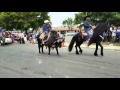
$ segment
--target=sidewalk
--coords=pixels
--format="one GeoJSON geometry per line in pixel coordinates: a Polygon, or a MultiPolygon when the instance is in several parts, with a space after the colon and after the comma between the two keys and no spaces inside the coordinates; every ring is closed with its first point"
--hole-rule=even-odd
{"type": "MultiPolygon", "coordinates": [[[[109,45],[103,45],[104,49],[115,50],[120,50],[120,46],[114,46],[111,44],[109,45]]],[[[82,49],[82,47],[87,48],[92,48],[93,49],[94,48],[95,50],[96,46],[96,45],[93,44],[88,47],[87,46],[86,44],[82,44],[81,47],[82,49]]],[[[68,47],[69,45],[69,43],[65,43],[65,47],[68,47]]],[[[74,44],[74,46],[75,46],[75,45],[74,44]]],[[[100,47],[99,46],[99,48],[100,48],[100,47]]]]}

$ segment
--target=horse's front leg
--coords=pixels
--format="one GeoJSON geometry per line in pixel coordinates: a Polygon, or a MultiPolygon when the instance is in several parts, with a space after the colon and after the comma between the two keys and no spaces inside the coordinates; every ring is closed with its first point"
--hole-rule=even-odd
{"type": "Polygon", "coordinates": [[[94,54],[96,56],[98,56],[97,52],[98,50],[98,43],[96,43],[96,48],[94,54]]]}
{"type": "Polygon", "coordinates": [[[82,55],[83,51],[80,46],[79,44],[79,50],[81,51],[79,51],[82,55]]]}
{"type": "Polygon", "coordinates": [[[42,45],[42,53],[44,53],[43,49],[44,47],[44,45],[42,45]]]}
{"type": "Polygon", "coordinates": [[[76,54],[78,55],[79,53],[77,47],[77,45],[75,46],[76,50],[76,54]]]}
{"type": "Polygon", "coordinates": [[[39,53],[41,53],[40,49],[40,45],[38,45],[39,53]]]}
{"type": "Polygon", "coordinates": [[[51,50],[50,46],[48,46],[48,55],[50,55],[50,52],[51,50]]]}
{"type": "Polygon", "coordinates": [[[103,52],[103,47],[100,42],[98,44],[101,48],[101,55],[103,56],[104,55],[103,52]]]}
{"type": "Polygon", "coordinates": [[[58,48],[59,47],[56,47],[57,55],[59,55],[58,48]]]}

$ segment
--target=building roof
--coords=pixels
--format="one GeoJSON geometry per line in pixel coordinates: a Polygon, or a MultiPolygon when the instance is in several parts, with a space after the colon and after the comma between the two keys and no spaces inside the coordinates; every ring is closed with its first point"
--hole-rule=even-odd
{"type": "MultiPolygon", "coordinates": [[[[69,28],[67,27],[53,27],[52,30],[59,31],[69,31],[69,28]]],[[[72,30],[79,30],[79,28],[75,27],[74,26],[72,30]]]]}

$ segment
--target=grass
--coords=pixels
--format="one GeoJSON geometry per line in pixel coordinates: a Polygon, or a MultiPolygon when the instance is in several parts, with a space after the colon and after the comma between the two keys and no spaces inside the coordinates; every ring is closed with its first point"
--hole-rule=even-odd
{"type": "Polygon", "coordinates": [[[113,43],[109,42],[111,43],[106,42],[102,42],[102,45],[108,45],[113,44],[113,46],[120,46],[120,43],[113,43]]]}
{"type": "Polygon", "coordinates": [[[112,45],[114,46],[120,46],[120,43],[116,43],[114,44],[112,45]]]}
{"type": "MultiPolygon", "coordinates": [[[[113,44],[113,46],[120,46],[120,43],[113,43],[109,42],[111,43],[105,42],[101,42],[102,45],[108,45],[113,44]]],[[[91,44],[94,45],[95,45],[95,43],[91,44]]],[[[84,44],[86,44],[85,41],[84,44]]]]}

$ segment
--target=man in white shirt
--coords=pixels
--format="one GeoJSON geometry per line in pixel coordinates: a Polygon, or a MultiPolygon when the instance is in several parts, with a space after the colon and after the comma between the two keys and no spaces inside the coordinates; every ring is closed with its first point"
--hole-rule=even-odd
{"type": "Polygon", "coordinates": [[[21,43],[21,37],[22,33],[20,31],[18,34],[20,45],[21,43]]]}
{"type": "Polygon", "coordinates": [[[24,33],[21,33],[21,40],[23,44],[25,44],[24,39],[24,33]]]}
{"type": "Polygon", "coordinates": [[[116,29],[112,30],[112,41],[115,42],[116,40],[116,29]]]}

